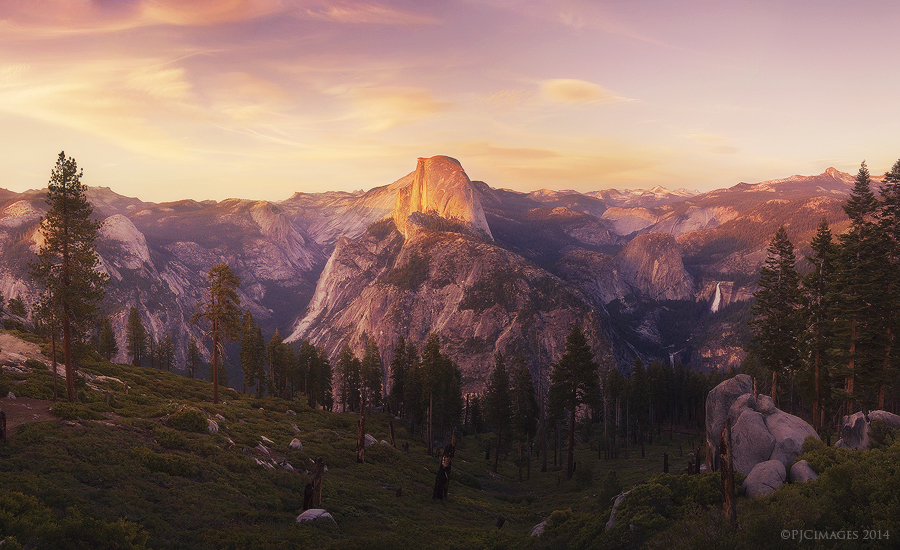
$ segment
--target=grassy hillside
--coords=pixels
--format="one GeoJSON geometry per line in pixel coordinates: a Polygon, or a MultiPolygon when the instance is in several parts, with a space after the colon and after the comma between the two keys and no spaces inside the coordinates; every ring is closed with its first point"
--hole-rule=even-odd
{"type": "MultiPolygon", "coordinates": [[[[489,471],[494,459],[486,460],[484,449],[494,441],[490,433],[459,439],[447,501],[430,498],[439,460],[428,456],[422,438],[410,435],[403,422],[394,420],[397,448],[377,443],[367,448],[365,464],[355,462],[357,415],[311,410],[299,402],[253,398],[228,390],[219,405],[211,404],[211,384],[156,370],[92,361],[82,367],[89,381],[78,378],[79,404],[56,403],[53,408],[58,420],[21,424],[6,443],[0,443],[0,537],[15,536],[20,543],[51,547],[82,537],[84,548],[208,548],[375,548],[420,547],[427,542],[430,548],[518,548],[530,544],[529,530],[559,508],[594,514],[610,508],[597,497],[601,478],[612,467],[625,487],[661,470],[663,446],[650,446],[643,460],[638,447],[631,450],[631,460],[597,461],[596,443],[579,448],[576,478],[568,482],[562,469],[553,465],[552,450],[549,471],[541,474],[535,461],[529,481],[519,482],[514,453],[503,454],[498,476],[489,471]],[[334,516],[337,527],[314,527],[296,524],[314,459],[324,457],[328,470],[324,477],[322,506],[334,516]],[[270,458],[290,463],[294,471],[258,465],[270,458]],[[269,457],[256,448],[263,436],[271,440],[269,457]],[[303,442],[303,449],[295,452],[288,445],[295,436],[303,442]],[[218,421],[219,433],[208,433],[207,418],[218,421]],[[507,519],[500,530],[496,525],[500,516],[507,519]],[[401,451],[403,442],[409,443],[409,453],[401,451]]],[[[52,378],[43,367],[31,362],[32,370],[23,374],[4,369],[0,389],[33,398],[52,398],[52,378]]],[[[365,431],[379,440],[390,440],[390,415],[377,413],[367,416],[365,431]]],[[[679,441],[686,450],[700,440],[676,433],[677,439],[669,443],[674,469],[679,441]]]]}
{"type": "MultiPolygon", "coordinates": [[[[879,432],[877,449],[859,453],[812,444],[804,456],[820,474],[819,481],[785,486],[768,497],[738,500],[738,524],[732,527],[722,520],[719,473],[681,474],[704,435],[682,429],[657,433],[653,445],[633,446],[617,460],[599,460],[596,448],[600,425],[579,428],[576,473],[570,481],[551,458],[548,472],[540,473],[535,459],[530,478],[520,482],[512,448],[501,456],[499,472],[494,475],[484,450],[494,442],[492,434],[468,435],[459,439],[447,500],[437,502],[430,497],[439,460],[427,455],[423,441],[394,420],[397,448],[377,443],[367,448],[365,464],[355,463],[356,415],[310,410],[299,402],[253,398],[225,390],[222,404],[210,404],[211,384],[152,369],[88,361],[78,384],[79,403],[54,403],[55,419],[20,424],[6,442],[0,442],[0,540],[6,548],[189,548],[193,549],[290,548],[467,548],[597,549],[614,548],[892,548],[900,534],[900,436],[879,432]],[[337,526],[317,527],[296,523],[314,458],[326,461],[322,506],[334,516],[337,526]],[[783,537],[783,531],[857,531],[860,541],[830,540],[811,541],[783,537]],[[605,530],[613,496],[631,489],[613,529],[605,530]],[[528,536],[534,525],[546,520],[546,532],[541,538],[528,536]],[[671,474],[661,474],[663,452],[668,450],[671,474]],[[304,443],[301,451],[288,447],[294,436],[304,443]],[[220,425],[217,434],[207,430],[210,417],[220,425]],[[266,438],[269,455],[257,446],[266,438]]],[[[31,360],[24,367],[2,368],[0,393],[42,399],[52,397],[52,379],[43,365],[31,360]]],[[[378,412],[368,417],[365,431],[379,440],[390,438],[390,416],[378,412]]],[[[0,409],[12,410],[13,400],[2,398],[0,409]]]]}

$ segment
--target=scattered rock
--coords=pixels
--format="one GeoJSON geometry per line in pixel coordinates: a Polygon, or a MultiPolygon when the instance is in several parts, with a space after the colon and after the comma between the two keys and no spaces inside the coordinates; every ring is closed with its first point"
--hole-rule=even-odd
{"type": "Polygon", "coordinates": [[[336,525],[334,518],[325,509],[310,509],[305,511],[297,517],[296,522],[299,523],[308,523],[313,526],[326,525],[336,525]]]}
{"type": "Polygon", "coordinates": [[[870,438],[871,432],[870,422],[874,420],[880,420],[884,422],[889,429],[900,429],[900,416],[882,410],[869,411],[868,418],[861,411],[848,416],[843,417],[841,423],[841,438],[834,446],[857,450],[861,450],[868,449],[872,443],[870,438]]]}
{"type": "Polygon", "coordinates": [[[12,399],[16,399],[16,397],[14,393],[10,391],[11,392],[8,392],[7,398],[12,399]]]}
{"type": "Polygon", "coordinates": [[[300,433],[300,429],[294,424],[292,422],[291,426],[294,431],[298,433],[300,433]]]}
{"type": "Polygon", "coordinates": [[[381,439],[380,444],[388,446],[390,446],[390,442],[389,444],[386,440],[382,440],[381,439]]]}
{"type": "Polygon", "coordinates": [[[217,413],[215,416],[215,418],[219,419],[220,421],[225,422],[226,420],[221,414],[217,413]]]}
{"type": "Polygon", "coordinates": [[[212,434],[218,433],[219,429],[219,426],[217,422],[209,418],[208,423],[208,431],[211,435],[212,434]]]}
{"type": "Polygon", "coordinates": [[[790,474],[790,479],[792,483],[813,481],[818,478],[818,476],[815,471],[813,471],[806,460],[800,460],[791,467],[790,474]]]}
{"type": "Polygon", "coordinates": [[[260,439],[262,443],[270,445],[274,445],[274,442],[268,438],[264,436],[261,436],[260,439]]]}
{"type": "Polygon", "coordinates": [[[617,496],[614,502],[610,515],[609,519],[605,526],[605,530],[609,530],[615,526],[615,518],[618,507],[624,502],[629,492],[623,492],[617,496]]]}
{"type": "Polygon", "coordinates": [[[264,454],[268,456],[270,452],[265,446],[260,443],[255,448],[264,454]]]}
{"type": "Polygon", "coordinates": [[[377,441],[374,437],[369,434],[365,434],[365,446],[369,446],[376,443],[377,441]]]}
{"type": "Polygon", "coordinates": [[[530,536],[535,537],[540,537],[544,532],[547,524],[546,520],[538,524],[533,527],[530,533],[530,536]]]}
{"type": "Polygon", "coordinates": [[[286,411],[286,414],[295,416],[298,414],[294,411],[289,409],[289,410],[286,411]]]}
{"type": "Polygon", "coordinates": [[[769,460],[755,465],[746,478],[743,484],[747,496],[753,497],[766,495],[774,491],[784,483],[786,479],[786,470],[784,464],[779,460],[769,460]]]}
{"type": "Polygon", "coordinates": [[[302,451],[303,447],[302,443],[299,439],[295,438],[289,443],[290,448],[295,450],[302,451]]]}

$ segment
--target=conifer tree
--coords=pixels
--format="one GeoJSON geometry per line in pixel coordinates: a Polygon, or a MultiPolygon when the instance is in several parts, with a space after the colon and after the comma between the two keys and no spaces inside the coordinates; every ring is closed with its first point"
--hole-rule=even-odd
{"type": "Polygon", "coordinates": [[[205,318],[210,324],[209,334],[212,339],[212,356],[211,367],[213,382],[213,403],[218,405],[218,393],[222,348],[225,342],[235,340],[239,337],[240,329],[240,311],[237,306],[241,303],[236,290],[240,284],[240,280],[226,263],[215,265],[208,273],[209,287],[209,301],[198,304],[198,310],[191,316],[190,323],[196,323],[205,318]]]}
{"type": "Polygon", "coordinates": [[[836,251],[827,219],[823,216],[816,234],[811,242],[812,256],[805,257],[814,268],[802,280],[801,299],[804,329],[801,344],[804,362],[807,366],[807,374],[810,378],[808,386],[811,390],[812,402],[812,426],[817,429],[823,425],[823,404],[830,392],[828,381],[824,368],[827,363],[827,354],[831,337],[832,320],[829,316],[829,305],[826,299],[829,287],[833,282],[833,264],[836,251]]]}
{"type": "Polygon", "coordinates": [[[524,442],[528,451],[529,445],[536,432],[539,412],[531,373],[522,356],[518,355],[513,362],[511,377],[511,407],[513,422],[513,431],[518,444],[519,481],[522,481],[522,446],[524,442]]]}
{"type": "Polygon", "coordinates": [[[255,321],[249,308],[244,314],[242,321],[241,334],[240,363],[244,377],[244,390],[249,392],[255,385],[257,396],[261,396],[262,389],[265,384],[265,374],[266,352],[265,344],[260,327],[255,321]]]}
{"type": "Polygon", "coordinates": [[[837,392],[843,400],[842,414],[851,414],[857,401],[871,404],[874,399],[873,382],[882,366],[884,349],[876,341],[884,332],[884,321],[881,303],[884,287],[885,270],[881,269],[882,260],[880,236],[874,221],[878,202],[871,190],[869,172],[863,161],[848,201],[843,207],[850,220],[850,229],[839,237],[838,253],[835,258],[834,282],[827,298],[832,307],[830,316],[835,319],[833,346],[830,351],[832,376],[843,379],[843,387],[837,392]]]}
{"type": "Polygon", "coordinates": [[[27,309],[24,301],[21,296],[22,295],[17,294],[15,298],[11,298],[8,303],[8,308],[10,313],[18,316],[23,317],[27,316],[27,309]]]}
{"type": "Polygon", "coordinates": [[[140,366],[146,352],[147,346],[147,335],[140,318],[137,308],[133,305],[129,311],[129,315],[126,327],[126,347],[128,356],[131,356],[132,366],[140,366]]]}
{"type": "Polygon", "coordinates": [[[73,342],[82,338],[93,324],[99,302],[103,300],[108,275],[97,271],[99,260],[94,245],[101,224],[92,220],[92,208],[85,196],[86,186],[80,182],[84,172],[78,169],[75,159],[66,157],[61,151],[49,181],[46,201],[50,209],[42,219],[40,227],[44,240],[37,256],[37,262],[29,265],[32,278],[44,287],[58,312],[61,325],[66,376],[67,396],[70,403],[75,401],[73,342]]]}
{"type": "Polygon", "coordinates": [[[510,381],[502,354],[498,351],[495,356],[495,365],[487,381],[484,399],[484,412],[488,425],[496,432],[496,444],[493,471],[497,472],[500,451],[503,435],[507,430],[510,424],[511,412],[510,381]]]}
{"type": "Polygon", "coordinates": [[[186,360],[186,369],[191,380],[195,378],[197,368],[202,364],[202,358],[200,352],[199,347],[195,338],[191,335],[189,342],[186,360]]]}
{"type": "Polygon", "coordinates": [[[400,335],[394,348],[394,352],[390,367],[391,371],[391,389],[389,399],[389,403],[393,413],[402,418],[406,412],[403,406],[405,388],[407,379],[410,373],[411,367],[405,338],[400,335]]]}
{"type": "Polygon", "coordinates": [[[111,326],[111,322],[109,318],[105,316],[101,318],[98,339],[98,353],[108,361],[111,361],[118,351],[118,346],[116,340],[115,335],[111,326]]]}
{"type": "Polygon", "coordinates": [[[880,189],[881,201],[876,215],[884,259],[883,266],[883,295],[881,301],[881,308],[885,330],[884,335],[884,352],[882,368],[877,377],[877,390],[876,405],[878,409],[884,409],[887,389],[900,370],[900,356],[895,347],[900,321],[900,159],[885,175],[880,189]]]}
{"type": "Polygon", "coordinates": [[[374,339],[370,338],[367,344],[361,366],[361,377],[367,405],[370,409],[381,404],[382,400],[382,380],[383,374],[382,363],[379,349],[374,339]]]}
{"type": "Polygon", "coordinates": [[[799,284],[800,278],[795,267],[796,262],[793,245],[788,238],[785,228],[781,226],[774,235],[767,250],[767,258],[760,271],[759,288],[754,295],[755,302],[751,309],[753,317],[749,323],[755,332],[752,343],[757,356],[772,376],[771,396],[774,402],[778,403],[777,394],[779,377],[790,373],[797,364],[799,359],[800,318],[799,313],[799,284]]]}
{"type": "Polygon", "coordinates": [[[174,368],[175,358],[175,349],[173,341],[170,334],[166,333],[162,341],[159,345],[159,357],[160,369],[164,368],[168,373],[174,368]]]}
{"type": "Polygon", "coordinates": [[[340,401],[345,413],[348,409],[352,412],[358,411],[360,394],[361,376],[361,363],[350,348],[346,342],[339,354],[337,368],[340,385],[340,401]]]}
{"type": "Polygon", "coordinates": [[[551,408],[557,411],[568,410],[569,416],[568,450],[567,463],[567,479],[571,479],[574,472],[574,449],[575,419],[579,406],[589,402],[599,391],[598,366],[594,360],[593,354],[585,336],[577,324],[566,338],[565,352],[558,362],[552,365],[550,393],[551,408]]]}

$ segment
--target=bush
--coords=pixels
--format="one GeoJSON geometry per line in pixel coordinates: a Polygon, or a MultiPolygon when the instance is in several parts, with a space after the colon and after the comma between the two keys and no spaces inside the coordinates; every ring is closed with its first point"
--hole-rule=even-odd
{"type": "Polygon", "coordinates": [[[160,427],[155,430],[155,439],[159,445],[167,449],[177,450],[185,447],[187,443],[186,437],[178,431],[160,427]]]}
{"type": "Polygon", "coordinates": [[[140,446],[132,447],[131,453],[132,457],[136,459],[144,466],[151,471],[164,473],[173,476],[189,477],[194,476],[197,472],[196,466],[186,459],[177,455],[163,454],[159,454],[146,447],[140,446]]]}
{"type": "Polygon", "coordinates": [[[168,420],[168,424],[174,428],[184,431],[189,431],[201,433],[207,432],[209,424],[206,415],[201,411],[195,408],[187,407],[180,411],[173,413],[168,420]]]}
{"type": "Polygon", "coordinates": [[[102,415],[87,408],[84,404],[80,403],[56,402],[51,407],[51,412],[56,416],[63,419],[72,421],[80,419],[87,420],[98,420],[104,418],[102,415]]]}
{"type": "Polygon", "coordinates": [[[622,492],[622,486],[617,477],[616,470],[610,469],[604,477],[600,487],[600,491],[598,496],[600,504],[603,509],[610,508],[613,504],[613,499],[622,492]]]}
{"type": "Polygon", "coordinates": [[[577,468],[574,473],[574,479],[576,488],[580,490],[592,486],[593,482],[593,472],[591,466],[582,466],[581,468],[577,468]]]}

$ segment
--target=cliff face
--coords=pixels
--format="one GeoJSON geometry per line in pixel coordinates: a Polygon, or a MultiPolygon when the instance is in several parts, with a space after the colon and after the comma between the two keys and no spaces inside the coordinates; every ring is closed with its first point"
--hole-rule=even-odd
{"type": "Polygon", "coordinates": [[[405,240],[390,219],[376,225],[358,240],[342,239],[326,265],[307,313],[296,325],[288,341],[308,340],[324,347],[333,357],[346,342],[360,355],[368,338],[375,339],[387,364],[390,360],[394,344],[400,334],[420,347],[433,331],[441,337],[442,346],[461,366],[465,391],[481,391],[495,353],[524,355],[535,376],[547,377],[549,364],[563,353],[566,336],[576,322],[584,327],[600,360],[607,354],[601,319],[576,291],[556,277],[507,250],[465,233],[422,231],[405,240]]]}
{"type": "Polygon", "coordinates": [[[396,205],[391,215],[397,228],[404,237],[410,237],[421,223],[418,214],[433,214],[452,222],[460,223],[491,239],[493,238],[475,188],[458,161],[447,156],[438,156],[429,158],[419,158],[411,184],[399,190],[396,201],[396,205]]]}

